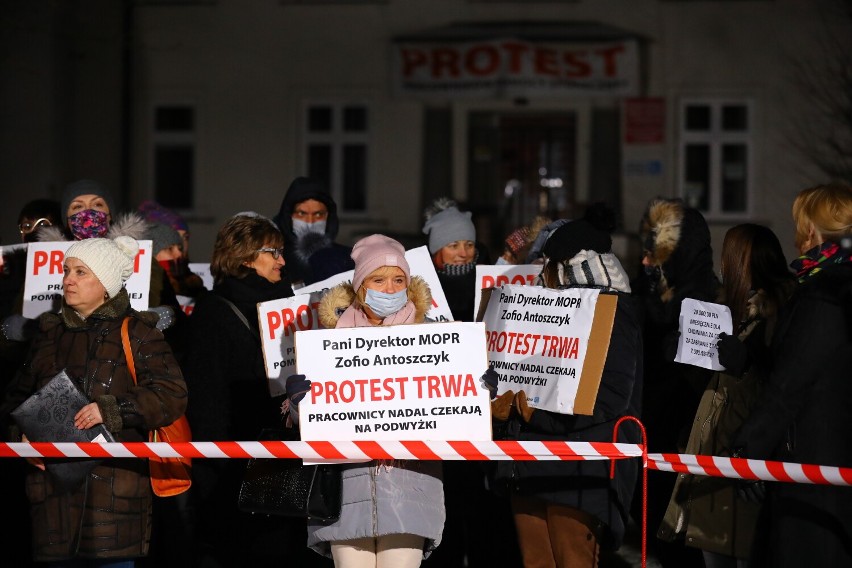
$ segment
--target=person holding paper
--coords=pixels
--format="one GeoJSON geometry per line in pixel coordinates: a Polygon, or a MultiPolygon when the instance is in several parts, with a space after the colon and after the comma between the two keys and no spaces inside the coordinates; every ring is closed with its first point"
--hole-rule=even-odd
{"type": "MultiPolygon", "coordinates": [[[[505,392],[492,402],[492,416],[507,439],[612,442],[614,424],[624,415],[638,416],[642,387],[642,335],[637,310],[630,296],[631,290],[627,275],[611,250],[610,234],[581,219],[563,224],[549,237],[543,248],[545,262],[540,279],[543,286],[555,289],[589,287],[618,296],[609,346],[592,415],[571,415],[533,408],[523,390],[505,392]]],[[[639,465],[636,460],[617,460],[614,479],[610,479],[610,461],[499,461],[494,486],[509,493],[523,559],[524,567],[591,568],[598,565],[601,548],[618,549],[623,539],[639,465]]],[[[637,443],[642,441],[634,423],[620,425],[618,442],[637,443]]],[[[550,375],[547,380],[559,381],[561,377],[550,375]]]]}
{"type": "MultiPolygon", "coordinates": [[[[308,546],[320,554],[333,559],[336,568],[415,568],[440,544],[445,521],[444,498],[440,461],[393,460],[343,465],[342,506],[339,520],[326,524],[309,519],[308,546]]],[[[404,248],[400,243],[384,235],[374,234],[359,240],[354,246],[351,255],[355,265],[352,283],[341,284],[331,289],[322,299],[318,311],[322,325],[326,328],[385,326],[422,323],[431,305],[431,292],[423,278],[411,275],[404,248]]],[[[292,375],[287,382],[287,392],[294,417],[298,421],[298,404],[310,388],[310,381],[303,375],[292,375]]]]}
{"type": "MultiPolygon", "coordinates": [[[[39,331],[32,341],[30,355],[6,393],[6,397],[0,409],[0,420],[7,425],[10,412],[63,369],[91,402],[75,412],[75,426],[83,430],[102,424],[121,442],[146,442],[149,430],[168,425],[185,413],[188,392],[178,363],[160,331],[155,328],[152,314],[133,311],[124,283],[132,273],[139,243],[126,235],[115,239],[91,238],[77,242],[68,249],[64,258],[63,297],[61,314],[44,313],[39,320],[39,331]],[[136,381],[130,373],[122,345],[121,326],[129,318],[129,336],[137,374],[136,381]]],[[[26,487],[31,509],[33,559],[64,567],[73,560],[76,566],[133,567],[136,559],[148,555],[151,532],[152,493],[146,459],[105,459],[76,487],[64,491],[46,470],[42,458],[26,458],[34,468],[27,474],[26,487]]],[[[21,441],[12,428],[9,432],[10,440],[21,441]]]]}
{"type": "MultiPolygon", "coordinates": [[[[193,314],[189,318],[186,355],[181,362],[191,395],[187,414],[196,441],[227,441],[256,440],[262,429],[281,427],[281,400],[271,397],[260,339],[257,304],[265,301],[292,296],[293,292],[283,274],[285,264],[283,255],[284,237],[271,220],[251,212],[235,215],[226,221],[217,233],[210,267],[215,280],[213,290],[199,295],[193,314]]],[[[279,555],[275,562],[283,562],[284,547],[257,546],[253,544],[260,535],[279,530],[283,533],[268,540],[286,542],[289,532],[298,533],[299,527],[290,520],[256,518],[237,511],[237,496],[247,460],[238,459],[215,460],[199,460],[193,464],[193,485],[188,494],[196,513],[196,549],[193,556],[203,565],[234,566],[259,563],[264,555],[279,555]]]]}
{"type": "MultiPolygon", "coordinates": [[[[731,444],[732,452],[739,457],[852,468],[852,295],[852,185],[830,184],[804,189],[795,198],[792,209],[797,247],[802,255],[791,263],[798,278],[798,286],[780,317],[772,344],[772,367],[761,397],[731,444]]],[[[852,515],[852,489],[843,486],[799,483],[766,483],[767,495],[764,507],[768,540],[763,549],[767,556],[765,565],[775,567],[798,566],[820,567],[852,566],[852,515]]]]}
{"type": "MultiPolygon", "coordinates": [[[[729,456],[732,437],[761,397],[764,383],[771,366],[770,342],[781,310],[795,287],[795,279],[787,264],[780,242],[770,228],[750,223],[735,226],[726,232],[721,253],[722,297],[731,310],[736,334],[720,336],[718,347],[719,360],[726,370],[714,374],[702,396],[685,451],[689,455],[729,456]]],[[[663,522],[656,535],[665,542],[683,537],[688,546],[701,549],[708,568],[744,568],[751,560],[761,503],[745,491],[738,499],[737,488],[746,489],[756,494],[762,486],[719,477],[679,474],[663,522]]]]}

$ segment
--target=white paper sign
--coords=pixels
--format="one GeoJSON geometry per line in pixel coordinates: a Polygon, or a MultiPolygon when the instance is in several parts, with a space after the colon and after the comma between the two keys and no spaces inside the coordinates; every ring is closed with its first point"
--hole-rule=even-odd
{"type": "MultiPolygon", "coordinates": [[[[63,290],[63,265],[65,253],[74,243],[73,241],[31,242],[28,247],[22,316],[29,318],[35,318],[47,311],[58,311],[61,305],[63,290]]],[[[138,240],[140,250],[135,259],[134,272],[127,281],[125,285],[133,308],[139,311],[143,311],[149,308],[149,295],[151,274],[152,240],[138,240]]]]}
{"type": "MultiPolygon", "coordinates": [[[[294,352],[294,332],[320,328],[317,310],[321,298],[328,290],[341,283],[351,282],[354,271],[346,271],[316,283],[299,288],[297,296],[265,302],[258,304],[258,315],[267,377],[271,380],[270,391],[274,396],[284,393],[284,384],[287,377],[296,372],[294,352]]],[[[405,252],[412,275],[421,276],[428,284],[433,296],[433,306],[426,316],[436,321],[452,321],[452,316],[427,250],[425,246],[405,252]]]]}
{"type": "Polygon", "coordinates": [[[311,389],[299,406],[301,436],[303,440],[342,440],[429,441],[452,440],[484,441],[492,439],[489,394],[479,379],[487,367],[484,324],[480,323],[435,323],[429,324],[365,327],[296,332],[295,342],[299,372],[312,381],[311,389]]]}
{"type": "Polygon", "coordinates": [[[530,406],[564,414],[572,414],[591,332],[599,290],[580,288],[557,290],[533,286],[504,285],[493,291],[483,318],[486,328],[488,357],[494,368],[501,376],[498,393],[525,390],[530,406]]]}
{"type": "Polygon", "coordinates": [[[526,265],[476,265],[476,284],[473,320],[479,312],[482,295],[482,289],[493,288],[508,284],[517,285],[534,285],[536,279],[541,272],[542,265],[530,264],[526,265]]]}
{"type": "Polygon", "coordinates": [[[719,363],[716,345],[720,333],[732,334],[732,319],[730,309],[723,305],[686,298],[682,302],[679,322],[680,337],[675,361],[714,370],[724,370],[723,366],[719,363]]]}
{"type": "Polygon", "coordinates": [[[200,277],[202,279],[204,287],[208,290],[213,290],[214,280],[211,272],[209,263],[188,263],[189,270],[200,277]]]}

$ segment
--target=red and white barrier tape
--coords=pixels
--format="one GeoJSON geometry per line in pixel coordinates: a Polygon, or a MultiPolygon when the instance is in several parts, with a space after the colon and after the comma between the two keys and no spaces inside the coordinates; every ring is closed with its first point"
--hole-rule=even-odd
{"type": "Polygon", "coordinates": [[[119,457],[123,458],[168,457],[211,458],[301,458],[312,461],[368,460],[373,459],[470,460],[603,460],[641,457],[643,448],[637,444],[591,442],[537,441],[486,441],[478,442],[456,441],[405,441],[401,442],[381,441],[318,441],[314,442],[294,441],[242,441],[238,442],[132,443],[57,443],[45,442],[23,443],[0,443],[0,457],[93,457],[98,458],[119,457]]]}
{"type": "Polygon", "coordinates": [[[660,471],[681,472],[718,477],[748,479],[757,479],[769,481],[848,486],[852,485],[852,468],[846,468],[808,464],[713,456],[676,454],[648,454],[649,467],[660,471]]]}

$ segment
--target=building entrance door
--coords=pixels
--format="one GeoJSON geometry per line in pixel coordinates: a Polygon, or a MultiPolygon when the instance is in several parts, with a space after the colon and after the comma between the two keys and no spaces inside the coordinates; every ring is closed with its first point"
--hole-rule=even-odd
{"type": "Polygon", "coordinates": [[[576,217],[577,204],[577,117],[575,112],[567,112],[530,114],[491,112],[471,112],[469,116],[468,183],[469,206],[476,222],[478,239],[488,245],[495,257],[502,252],[504,238],[517,227],[527,225],[539,214],[553,219],[576,217]]]}

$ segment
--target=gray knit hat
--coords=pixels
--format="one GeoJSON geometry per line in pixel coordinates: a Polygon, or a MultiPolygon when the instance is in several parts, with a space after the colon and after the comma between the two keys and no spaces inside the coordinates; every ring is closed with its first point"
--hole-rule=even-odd
{"type": "Polygon", "coordinates": [[[76,198],[82,195],[96,195],[102,197],[106,202],[111,216],[115,218],[118,212],[115,207],[115,204],[111,193],[105,186],[98,182],[90,179],[81,179],[66,186],[63,191],[61,202],[61,213],[64,219],[67,215],[68,209],[72,201],[76,198]]]}
{"type": "Polygon", "coordinates": [[[435,254],[446,245],[456,241],[475,241],[476,235],[475,227],[471,219],[471,212],[460,212],[456,206],[452,205],[430,215],[423,228],[423,233],[429,236],[428,248],[431,254],[435,254]]]}
{"type": "Polygon", "coordinates": [[[139,251],[137,240],[127,236],[120,236],[115,239],[94,238],[85,239],[77,242],[70,247],[65,254],[65,258],[76,258],[87,265],[105,288],[110,298],[114,297],[122,288],[127,279],[133,274],[135,259],[139,251]]]}
{"type": "Polygon", "coordinates": [[[173,227],[159,223],[152,223],[146,233],[146,237],[152,240],[152,244],[153,254],[155,255],[161,251],[175,245],[182,245],[182,239],[179,233],[173,227]]]}

